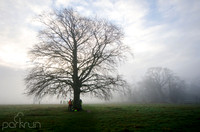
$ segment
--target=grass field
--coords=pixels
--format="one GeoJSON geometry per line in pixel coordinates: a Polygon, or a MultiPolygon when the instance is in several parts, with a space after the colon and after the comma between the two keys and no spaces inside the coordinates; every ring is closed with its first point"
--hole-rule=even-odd
{"type": "Polygon", "coordinates": [[[119,131],[181,131],[179,132],[188,131],[200,131],[200,105],[183,105],[161,104],[122,104],[124,105],[116,104],[93,104],[89,105],[83,105],[84,111],[78,112],[67,112],[67,105],[0,105],[0,125],[1,131],[64,131],[68,132],[87,131],[95,132],[96,131],[100,132],[119,131]]]}

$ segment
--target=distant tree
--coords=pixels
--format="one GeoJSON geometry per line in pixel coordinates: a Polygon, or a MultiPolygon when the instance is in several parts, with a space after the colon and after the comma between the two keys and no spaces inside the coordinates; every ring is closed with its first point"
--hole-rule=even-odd
{"type": "Polygon", "coordinates": [[[187,96],[186,103],[200,103],[200,77],[196,77],[195,79],[191,80],[191,81],[188,85],[187,90],[186,88],[187,96]]]}
{"type": "Polygon", "coordinates": [[[144,79],[144,84],[149,94],[150,92],[151,96],[151,99],[152,97],[153,101],[157,101],[164,102],[165,98],[165,94],[164,94],[166,86],[167,85],[170,78],[172,78],[173,74],[169,69],[165,68],[157,67],[152,67],[154,68],[150,68],[147,70],[146,77],[144,79]]]}
{"type": "Polygon", "coordinates": [[[146,97],[149,101],[154,102],[171,102],[176,103],[183,99],[184,93],[185,84],[183,80],[182,80],[174,74],[171,70],[167,68],[157,67],[153,67],[148,69],[146,74],[144,78],[140,83],[140,87],[145,89],[146,97]]]}
{"type": "Polygon", "coordinates": [[[126,82],[122,78],[117,72],[117,64],[126,58],[126,53],[129,53],[128,47],[124,45],[121,41],[124,35],[120,28],[108,21],[95,18],[94,19],[81,16],[77,12],[72,9],[63,9],[58,11],[54,11],[50,13],[45,13],[39,16],[38,20],[44,25],[38,36],[40,42],[34,46],[30,53],[31,59],[34,65],[34,66],[25,79],[27,87],[27,94],[40,98],[44,97],[46,95],[51,95],[66,96],[69,94],[73,94],[74,103],[74,107],[80,109],[80,93],[90,93],[95,96],[100,98],[109,99],[111,95],[111,90],[119,90],[125,87],[126,82]]]}
{"type": "Polygon", "coordinates": [[[180,79],[181,78],[177,76],[173,76],[173,78],[170,78],[169,83],[168,81],[169,85],[168,83],[169,98],[170,102],[177,103],[184,102],[184,101],[186,94],[185,92],[186,88],[186,84],[184,80],[180,79]]]}

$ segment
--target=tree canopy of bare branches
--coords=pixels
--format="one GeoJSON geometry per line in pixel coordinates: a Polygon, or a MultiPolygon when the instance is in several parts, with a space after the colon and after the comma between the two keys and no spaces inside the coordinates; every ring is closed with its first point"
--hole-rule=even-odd
{"type": "Polygon", "coordinates": [[[90,93],[95,96],[100,98],[109,99],[112,90],[117,90],[124,87],[126,83],[117,72],[117,64],[126,58],[126,53],[128,53],[128,47],[123,44],[122,41],[124,35],[122,29],[108,21],[96,18],[88,18],[80,15],[72,9],[61,9],[63,10],[54,11],[50,13],[45,13],[39,16],[38,20],[44,25],[38,35],[40,42],[33,47],[29,54],[34,66],[26,77],[25,79],[27,86],[27,91],[28,95],[33,95],[36,97],[42,98],[46,95],[56,95],[65,97],[69,94],[74,94],[74,108],[80,108],[80,104],[79,102],[81,93],[90,93]]]}

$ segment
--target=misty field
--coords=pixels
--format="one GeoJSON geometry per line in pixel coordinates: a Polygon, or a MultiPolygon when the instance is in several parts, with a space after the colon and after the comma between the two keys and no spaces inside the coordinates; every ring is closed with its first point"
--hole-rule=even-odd
{"type": "Polygon", "coordinates": [[[89,104],[87,105],[83,105],[84,111],[78,112],[67,112],[67,105],[0,105],[0,120],[1,130],[6,131],[64,131],[69,132],[86,131],[90,131],[92,132],[97,131],[101,132],[102,131],[200,131],[200,105],[183,105],[161,104],[103,104],[89,104]]]}

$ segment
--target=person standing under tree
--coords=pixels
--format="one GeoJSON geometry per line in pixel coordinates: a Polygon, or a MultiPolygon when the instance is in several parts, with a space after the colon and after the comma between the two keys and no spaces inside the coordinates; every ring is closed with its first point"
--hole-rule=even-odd
{"type": "Polygon", "coordinates": [[[82,110],[82,100],[80,98],[80,110],[82,110]]]}
{"type": "Polygon", "coordinates": [[[68,103],[68,111],[72,111],[72,106],[73,106],[71,98],[68,103]]]}

